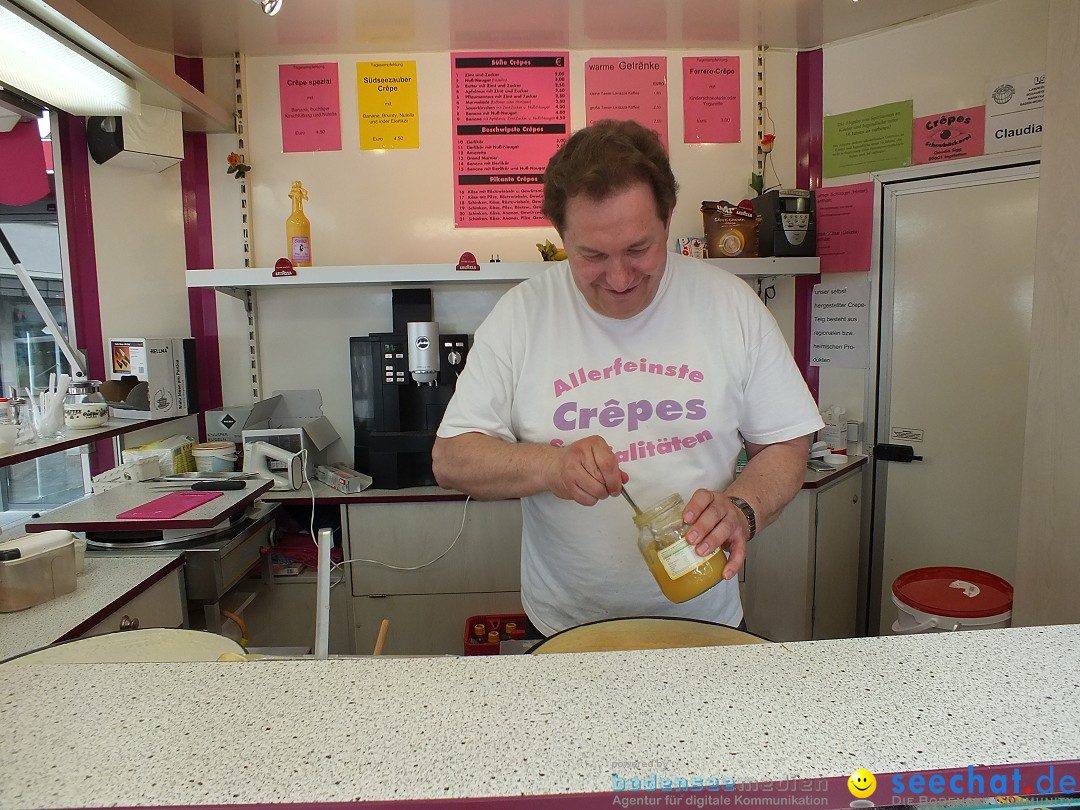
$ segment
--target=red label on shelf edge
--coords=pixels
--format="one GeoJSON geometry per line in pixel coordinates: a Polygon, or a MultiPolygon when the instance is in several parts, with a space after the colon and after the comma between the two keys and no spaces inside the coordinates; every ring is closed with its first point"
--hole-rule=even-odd
{"type": "Polygon", "coordinates": [[[271,277],[277,277],[296,276],[297,274],[293,264],[289,259],[284,257],[278,259],[271,277]]]}
{"type": "Polygon", "coordinates": [[[464,252],[460,257],[456,267],[457,271],[479,271],[480,267],[476,259],[475,255],[470,252],[464,252]]]}

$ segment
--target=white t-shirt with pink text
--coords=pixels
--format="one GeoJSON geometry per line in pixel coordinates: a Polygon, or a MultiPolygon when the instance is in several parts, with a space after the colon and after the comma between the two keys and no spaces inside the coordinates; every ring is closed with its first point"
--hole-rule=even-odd
{"type": "MultiPolygon", "coordinates": [[[[443,438],[476,431],[510,441],[566,445],[590,435],[600,435],[611,445],[628,477],[627,490],[643,509],[676,492],[687,501],[698,487],[721,491],[731,483],[742,440],[764,445],[810,434],[822,427],[819,413],[772,315],[743,280],[704,262],[669,252],[667,269],[650,307],[628,320],[613,319],[594,312],[575,285],[565,261],[507,292],[477,331],[463,374],[437,434],[443,438]]],[[[522,498],[522,600],[533,623],[547,634],[590,621],[631,616],[671,616],[703,619],[735,626],[743,619],[737,580],[723,582],[687,603],[673,604],[663,596],[638,550],[631,509],[623,498],[607,498],[591,508],[546,493],[522,498]]]]}

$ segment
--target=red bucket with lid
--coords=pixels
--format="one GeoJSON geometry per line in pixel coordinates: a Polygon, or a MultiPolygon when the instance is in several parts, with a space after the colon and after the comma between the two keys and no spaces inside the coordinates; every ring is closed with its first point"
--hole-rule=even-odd
{"type": "Polygon", "coordinates": [[[892,599],[898,610],[898,617],[892,626],[893,632],[902,634],[928,632],[937,632],[1008,627],[1011,623],[1013,589],[1009,582],[991,573],[971,568],[943,566],[916,569],[902,573],[892,584],[892,599]]]}

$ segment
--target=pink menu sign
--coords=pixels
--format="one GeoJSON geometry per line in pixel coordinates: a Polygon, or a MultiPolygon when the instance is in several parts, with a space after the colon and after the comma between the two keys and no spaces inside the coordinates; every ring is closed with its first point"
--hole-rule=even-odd
{"type": "Polygon", "coordinates": [[[965,157],[984,155],[985,121],[985,106],[978,106],[917,118],[913,120],[912,159],[913,164],[925,164],[965,157]]]}
{"type": "Polygon", "coordinates": [[[569,133],[569,83],[568,52],[542,52],[474,53],[451,53],[453,92],[455,227],[510,227],[548,225],[541,211],[544,171],[551,155],[565,142],[569,133]]]}
{"type": "Polygon", "coordinates": [[[816,239],[817,254],[820,258],[820,272],[862,272],[870,270],[873,227],[874,182],[867,182],[850,185],[820,188],[815,191],[816,239]]]}
{"type": "Polygon", "coordinates": [[[666,149],[668,149],[668,121],[667,64],[666,57],[599,57],[587,60],[585,64],[585,86],[586,124],[590,125],[602,119],[633,120],[657,132],[666,149]]]}
{"type": "Polygon", "coordinates": [[[279,89],[283,152],[299,152],[341,151],[341,143],[338,63],[279,64],[279,89]]]}
{"type": "Polygon", "coordinates": [[[738,143],[741,138],[740,93],[740,64],[738,56],[714,56],[710,57],[683,57],[683,75],[684,143],[738,143]]]}

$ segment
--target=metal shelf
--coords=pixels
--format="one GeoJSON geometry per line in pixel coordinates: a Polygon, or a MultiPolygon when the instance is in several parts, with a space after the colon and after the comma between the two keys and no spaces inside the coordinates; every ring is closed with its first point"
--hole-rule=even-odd
{"type": "Polygon", "coordinates": [[[15,451],[0,455],[0,467],[5,467],[66,450],[94,443],[101,440],[105,440],[156,425],[185,418],[186,415],[161,419],[143,420],[129,420],[111,419],[101,427],[82,430],[68,430],[65,438],[52,440],[36,440],[25,445],[17,446],[15,451]]]}
{"type": "MultiPolygon", "coordinates": [[[[253,268],[198,270],[186,271],[187,288],[214,288],[224,292],[262,288],[377,285],[500,283],[517,283],[536,275],[551,264],[543,262],[497,262],[480,264],[480,271],[457,271],[454,264],[400,264],[308,267],[296,268],[297,276],[273,277],[273,268],[253,268]]],[[[813,275],[819,273],[819,259],[815,257],[767,257],[734,259],[710,259],[706,261],[744,278],[813,275]]]]}

